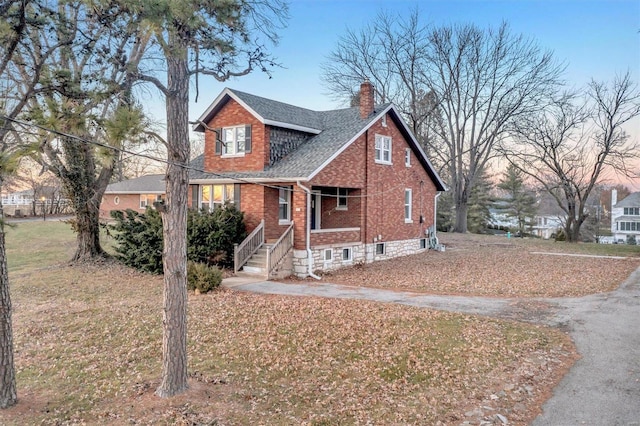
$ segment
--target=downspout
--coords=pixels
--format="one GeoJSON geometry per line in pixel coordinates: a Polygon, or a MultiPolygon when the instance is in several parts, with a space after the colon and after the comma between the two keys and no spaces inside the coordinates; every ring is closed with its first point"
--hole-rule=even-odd
{"type": "Polygon", "coordinates": [[[440,243],[439,242],[437,236],[437,203],[439,196],[443,193],[439,191],[438,191],[434,198],[434,208],[433,229],[433,233],[436,246],[440,243]]]}
{"type": "Polygon", "coordinates": [[[315,279],[320,280],[321,278],[313,273],[313,257],[312,252],[310,248],[311,214],[311,200],[312,194],[310,189],[302,185],[300,181],[296,181],[297,185],[305,191],[307,195],[307,200],[306,207],[307,211],[306,220],[306,248],[308,259],[308,275],[315,279]]]}

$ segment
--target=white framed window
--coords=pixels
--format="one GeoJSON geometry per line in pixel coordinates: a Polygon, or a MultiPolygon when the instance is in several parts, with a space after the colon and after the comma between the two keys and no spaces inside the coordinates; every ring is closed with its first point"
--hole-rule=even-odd
{"type": "Polygon", "coordinates": [[[391,155],[391,150],[392,142],[391,137],[387,136],[379,135],[375,135],[375,162],[383,164],[392,164],[391,155]]]}
{"type": "Polygon", "coordinates": [[[227,203],[235,203],[235,189],[233,184],[227,184],[225,185],[202,185],[200,188],[200,208],[211,211],[216,208],[222,207],[227,203]]]}
{"type": "Polygon", "coordinates": [[[419,248],[422,249],[426,249],[427,247],[427,242],[426,238],[421,238],[419,241],[419,248]]]}
{"type": "Polygon", "coordinates": [[[377,243],[375,247],[376,252],[375,250],[376,255],[384,255],[385,253],[385,243],[377,243]]]}
{"type": "Polygon", "coordinates": [[[412,189],[407,188],[405,190],[404,205],[405,223],[412,223],[412,189]]]}
{"type": "Polygon", "coordinates": [[[324,250],[324,261],[327,262],[331,262],[333,259],[333,249],[329,248],[324,250]]]}
{"type": "Polygon", "coordinates": [[[410,148],[406,148],[405,151],[405,165],[406,167],[410,167],[411,165],[411,150],[410,148]]]}
{"type": "Polygon", "coordinates": [[[278,216],[280,224],[286,224],[290,223],[291,219],[291,199],[292,187],[283,187],[279,188],[279,216],[278,216]]]}
{"type": "Polygon", "coordinates": [[[219,140],[216,145],[216,153],[225,156],[244,156],[246,153],[251,151],[251,125],[242,125],[240,126],[226,127],[218,129],[219,135],[219,140]]]}
{"type": "Polygon", "coordinates": [[[347,210],[348,206],[348,189],[344,188],[338,188],[337,197],[337,205],[336,209],[339,210],[347,210]]]}
{"type": "Polygon", "coordinates": [[[617,230],[624,231],[633,231],[640,230],[640,223],[634,222],[619,222],[619,229],[617,230]]]}
{"type": "Polygon", "coordinates": [[[342,260],[345,261],[351,261],[352,259],[352,249],[350,248],[343,248],[342,251],[342,260]]]}
{"type": "Polygon", "coordinates": [[[640,215],[640,207],[627,207],[623,208],[623,214],[626,215],[633,215],[635,216],[640,215]]]}
{"type": "Polygon", "coordinates": [[[162,201],[163,197],[159,194],[141,194],[140,197],[140,208],[145,208],[149,206],[153,206],[156,201],[162,201]]]}

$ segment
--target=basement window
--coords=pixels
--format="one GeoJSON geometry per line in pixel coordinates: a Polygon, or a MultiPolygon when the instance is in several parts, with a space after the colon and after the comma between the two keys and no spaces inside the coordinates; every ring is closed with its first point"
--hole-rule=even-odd
{"type": "Polygon", "coordinates": [[[385,253],[385,243],[377,243],[375,247],[376,249],[376,255],[384,255],[385,253]]]}

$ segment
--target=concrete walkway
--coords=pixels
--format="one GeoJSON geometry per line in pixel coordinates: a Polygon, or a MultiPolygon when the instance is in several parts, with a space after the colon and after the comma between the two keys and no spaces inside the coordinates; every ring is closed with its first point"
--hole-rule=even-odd
{"type": "Polygon", "coordinates": [[[390,290],[347,286],[322,282],[282,283],[249,277],[236,277],[224,280],[223,285],[240,291],[295,296],[315,296],[333,298],[368,300],[380,302],[402,304],[448,311],[513,319],[563,328],[570,333],[582,357],[573,367],[554,391],[553,396],[543,405],[543,413],[533,422],[533,426],[611,425],[640,426],[640,267],[616,291],[579,298],[530,299],[518,298],[497,298],[454,296],[439,296],[390,290]]]}

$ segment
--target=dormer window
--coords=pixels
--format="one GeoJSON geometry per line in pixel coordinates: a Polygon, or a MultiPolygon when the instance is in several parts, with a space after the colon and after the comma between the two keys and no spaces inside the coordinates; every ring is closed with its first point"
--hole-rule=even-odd
{"type": "Polygon", "coordinates": [[[251,125],[240,125],[242,126],[227,127],[216,130],[216,154],[224,156],[242,156],[246,153],[251,152],[251,125]]]}

